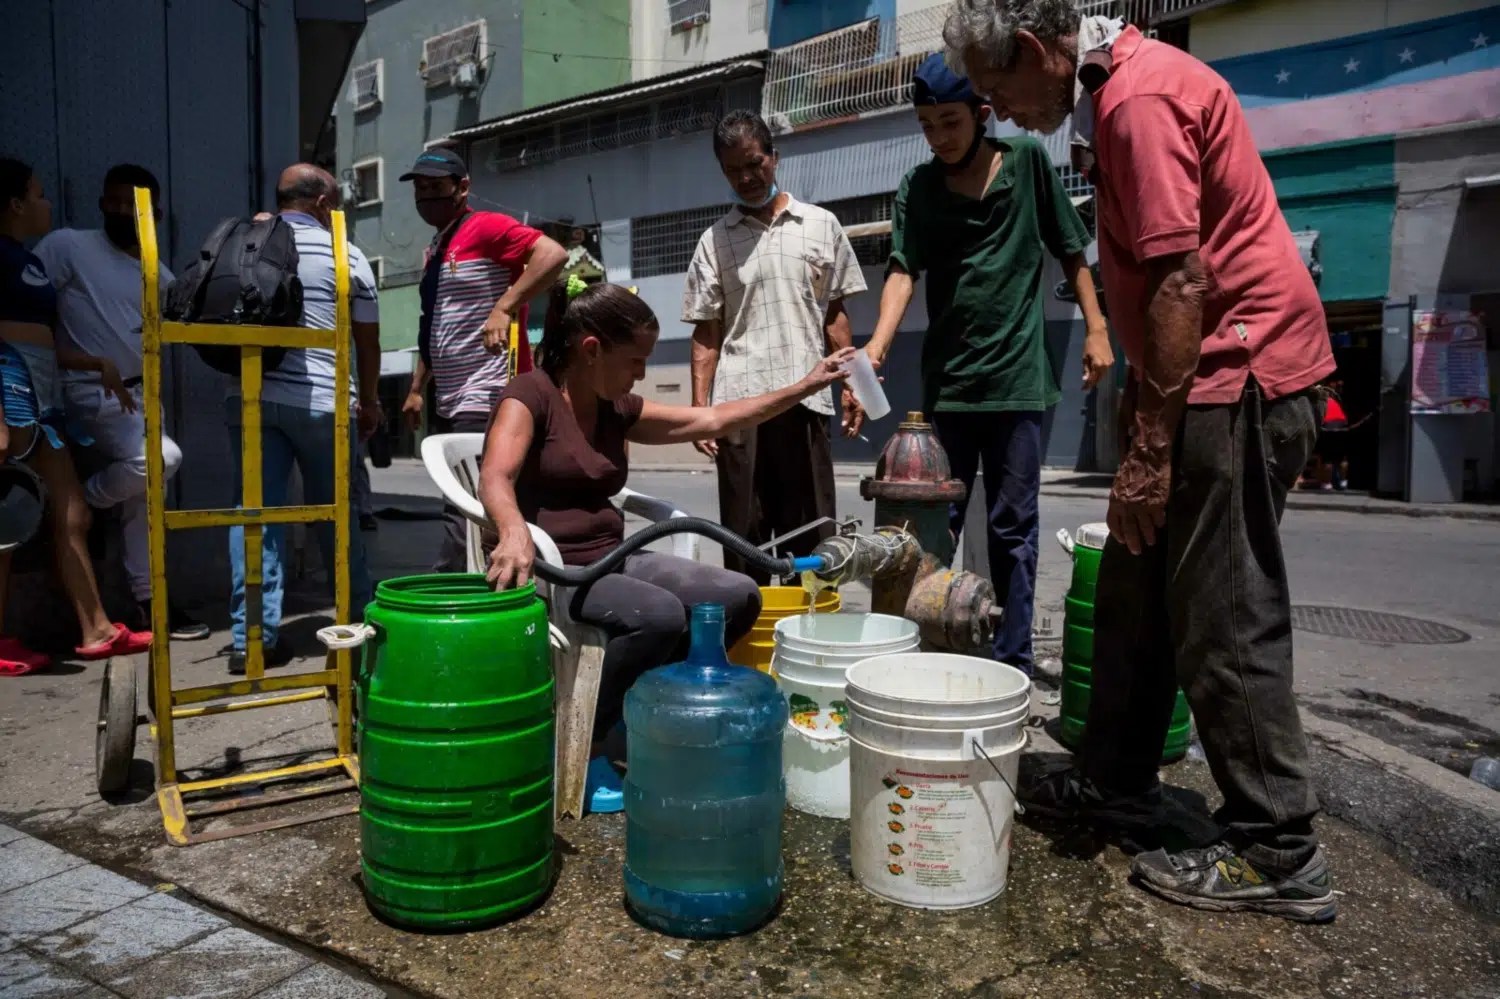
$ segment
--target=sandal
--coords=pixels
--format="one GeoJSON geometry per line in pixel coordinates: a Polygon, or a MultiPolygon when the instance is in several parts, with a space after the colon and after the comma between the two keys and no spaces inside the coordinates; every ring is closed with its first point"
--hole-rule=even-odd
{"type": "Polygon", "coordinates": [[[121,623],[114,623],[115,633],[109,640],[75,648],[76,657],[85,661],[94,661],[106,659],[112,656],[134,655],[148,650],[152,643],[152,634],[146,631],[134,632],[121,623]]]}
{"type": "Polygon", "coordinates": [[[606,756],[601,755],[591,758],[587,768],[586,794],[587,810],[593,814],[606,814],[617,813],[624,810],[623,791],[623,780],[606,756]]]}
{"type": "Polygon", "coordinates": [[[51,663],[51,657],[45,654],[36,652],[28,648],[18,639],[12,636],[0,636],[0,675],[9,676],[20,676],[46,668],[51,663]]]}

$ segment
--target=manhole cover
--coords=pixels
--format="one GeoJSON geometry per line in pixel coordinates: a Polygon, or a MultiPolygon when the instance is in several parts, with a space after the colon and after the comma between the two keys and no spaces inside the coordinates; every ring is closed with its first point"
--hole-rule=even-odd
{"type": "Polygon", "coordinates": [[[1302,631],[1333,637],[1380,643],[1407,644],[1448,644],[1468,641],[1471,636],[1463,631],[1438,622],[1388,613],[1341,607],[1304,605],[1292,607],[1291,619],[1293,627],[1302,631]]]}

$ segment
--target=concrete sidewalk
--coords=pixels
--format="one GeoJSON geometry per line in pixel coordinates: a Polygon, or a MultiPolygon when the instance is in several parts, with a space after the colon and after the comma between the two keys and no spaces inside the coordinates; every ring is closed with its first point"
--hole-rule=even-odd
{"type": "Polygon", "coordinates": [[[52,997],[154,999],[377,999],[389,993],[280,943],[238,927],[215,914],[179,899],[174,885],[149,886],[128,879],[0,823],[0,994],[10,999],[48,999],[52,997]]]}

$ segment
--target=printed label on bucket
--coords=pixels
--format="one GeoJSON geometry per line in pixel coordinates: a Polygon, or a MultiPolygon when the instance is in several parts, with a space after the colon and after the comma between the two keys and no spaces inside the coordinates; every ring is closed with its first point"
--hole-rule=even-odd
{"type": "Polygon", "coordinates": [[[825,739],[841,737],[846,734],[847,716],[847,706],[842,699],[830,701],[827,705],[822,705],[813,699],[801,693],[791,693],[787,696],[790,715],[789,724],[814,738],[825,739]]]}
{"type": "Polygon", "coordinates": [[[857,879],[875,894],[904,904],[930,908],[957,908],[986,902],[1004,889],[1010,844],[1013,802],[1009,792],[986,763],[919,761],[879,753],[857,744],[852,758],[852,863],[857,879]]]}

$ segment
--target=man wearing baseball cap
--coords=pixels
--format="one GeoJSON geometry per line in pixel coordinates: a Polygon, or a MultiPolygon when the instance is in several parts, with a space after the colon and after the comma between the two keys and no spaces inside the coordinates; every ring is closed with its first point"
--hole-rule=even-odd
{"type": "MultiPolygon", "coordinates": [[[[1083,362],[1085,387],[1092,387],[1113,363],[1108,334],[1083,253],[1091,239],[1041,144],[1029,137],[986,138],[990,109],[965,79],[953,73],[938,54],[921,63],[912,81],[916,116],[935,156],[906,174],[896,196],[892,224],[892,247],[876,330],[866,349],[876,366],[881,365],[914,294],[915,282],[926,273],[928,325],[921,356],[922,399],[956,475],[970,489],[983,462],[991,578],[1005,611],[992,648],[995,658],[1031,673],[1033,665],[1031,637],[1039,534],[1038,506],[1044,413],[1060,399],[1059,380],[1046,351],[1042,276],[1048,254],[1062,262],[1087,322],[1083,362]]],[[[963,509],[951,513],[954,534],[963,527],[963,509]]]]}
{"type": "MultiPolygon", "coordinates": [[[[471,210],[468,203],[470,183],[466,163],[452,150],[438,147],[424,151],[399,181],[412,183],[417,212],[437,231],[426,253],[420,296],[419,357],[403,412],[414,427],[421,421],[429,377],[435,385],[435,411],[430,424],[434,432],[483,432],[511,375],[529,371],[532,365],[527,335],[527,302],[551,288],[567,260],[567,252],[551,238],[503,213],[471,210]],[[512,358],[511,325],[519,329],[512,358]]],[[[464,572],[466,522],[456,508],[445,508],[446,530],[437,571],[464,572]]]]}

